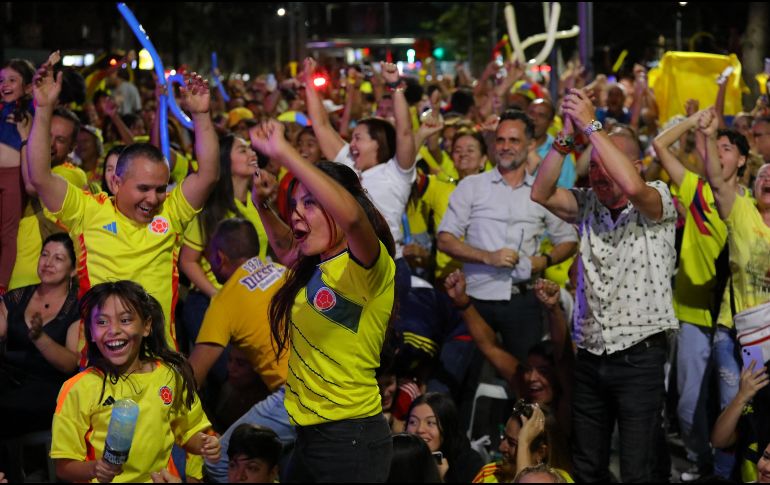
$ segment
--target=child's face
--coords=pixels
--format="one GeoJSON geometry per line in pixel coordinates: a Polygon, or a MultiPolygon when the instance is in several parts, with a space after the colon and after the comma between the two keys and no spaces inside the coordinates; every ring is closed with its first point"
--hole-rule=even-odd
{"type": "Polygon", "coordinates": [[[9,67],[7,67],[0,70],[0,92],[3,103],[9,103],[17,100],[22,97],[25,91],[25,88],[21,74],[9,67]]]}
{"type": "Polygon", "coordinates": [[[240,454],[229,461],[228,468],[228,482],[233,483],[271,483],[275,480],[278,470],[277,466],[271,468],[266,461],[258,458],[249,459],[245,454],[240,454]]]}
{"type": "Polygon", "coordinates": [[[137,370],[141,364],[138,357],[143,338],[149,336],[151,329],[151,321],[142,321],[137,312],[128,307],[116,296],[110,296],[105,301],[103,305],[94,309],[91,315],[91,327],[92,341],[104,357],[123,374],[137,370]]]}

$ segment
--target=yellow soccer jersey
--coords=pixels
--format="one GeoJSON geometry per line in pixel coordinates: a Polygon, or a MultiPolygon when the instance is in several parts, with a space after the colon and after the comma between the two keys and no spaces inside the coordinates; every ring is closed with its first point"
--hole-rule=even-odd
{"type": "Polygon", "coordinates": [[[84,461],[93,461],[102,457],[112,409],[110,404],[120,399],[131,399],[139,405],[139,415],[127,463],[123,465],[123,472],[115,477],[115,482],[151,482],[150,473],[167,468],[178,476],[171,459],[171,451],[174,444],[183,445],[198,432],[204,432],[212,427],[197,398],[191,410],[182,403],[177,410],[172,404],[177,392],[183,392],[178,386],[174,371],[159,362],[154,370],[147,373],[135,373],[126,378],[122,377],[114,384],[99,371],[91,367],[65,382],[58,396],[56,410],[53,418],[51,458],[84,461]]]}
{"type": "Polygon", "coordinates": [[[260,376],[271,392],[279,388],[286,380],[288,365],[288,353],[282,354],[280,360],[276,361],[275,352],[268,315],[268,309],[271,299],[282,285],[285,278],[285,267],[273,263],[265,264],[259,257],[254,257],[243,264],[228,280],[219,292],[212,299],[202,324],[196,343],[212,343],[224,347],[231,343],[246,353],[254,369],[260,376]]]}
{"type": "Polygon", "coordinates": [[[292,312],[290,337],[291,341],[285,403],[292,424],[306,426],[341,420],[370,417],[381,413],[381,400],[375,374],[394,300],[395,263],[380,242],[380,254],[370,269],[364,268],[353,259],[348,251],[321,263],[306,287],[298,292],[292,312]]]}
{"type": "Polygon", "coordinates": [[[174,310],[178,297],[178,275],[177,260],[185,229],[198,211],[192,208],[182,193],[181,184],[168,194],[160,212],[149,224],[140,224],[120,213],[113,200],[104,193],[93,195],[69,185],[61,210],[53,214],[67,227],[74,242],[78,259],[78,273],[81,297],[92,286],[106,281],[130,280],[139,284],[160,302],[164,311],[167,342],[172,349],[176,349],[174,325],[174,310]]]}
{"type": "Polygon", "coordinates": [[[740,312],[770,301],[770,228],[764,222],[756,207],[754,199],[745,196],[737,196],[732,209],[726,221],[729,232],[728,240],[730,245],[730,263],[733,279],[736,312],[740,312]]]}
{"type": "MultiPolygon", "coordinates": [[[[256,208],[253,204],[251,197],[249,196],[245,205],[239,200],[235,198],[235,204],[242,217],[249,221],[254,227],[257,233],[259,241],[259,256],[262,260],[266,259],[269,243],[267,235],[256,208]]],[[[184,236],[184,244],[197,251],[204,252],[204,240],[203,229],[201,220],[202,214],[198,214],[189,225],[186,230],[184,236]]],[[[210,264],[206,258],[202,256],[200,261],[201,266],[209,281],[219,290],[223,286],[216,279],[211,269],[210,264]]],[[[229,211],[226,218],[233,218],[237,215],[229,211]]]]}
{"type": "MultiPolygon", "coordinates": [[[[21,218],[17,235],[17,254],[9,286],[9,290],[40,283],[37,273],[37,268],[43,240],[40,230],[38,217],[32,203],[28,202],[21,218]]],[[[60,176],[76,187],[83,188],[86,181],[85,172],[70,163],[65,163],[52,168],[52,173],[60,176]]],[[[52,222],[56,222],[56,218],[51,215],[47,210],[43,209],[43,216],[52,222]]]]}
{"type": "Polygon", "coordinates": [[[723,248],[727,238],[727,228],[718,213],[710,185],[691,171],[686,171],[678,192],[678,198],[687,211],[680,255],[680,261],[674,284],[674,307],[676,315],[679,320],[709,328],[712,324],[711,309],[714,304],[713,288],[716,283],[716,275],[715,262],[723,248]]]}

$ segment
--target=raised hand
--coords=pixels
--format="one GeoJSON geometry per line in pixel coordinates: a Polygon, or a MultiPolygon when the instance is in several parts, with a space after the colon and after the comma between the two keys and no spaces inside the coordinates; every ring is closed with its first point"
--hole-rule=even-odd
{"type": "Polygon", "coordinates": [[[429,138],[435,134],[440,132],[444,127],[444,122],[439,112],[429,109],[424,112],[420,117],[421,124],[418,130],[419,136],[424,140],[429,138]]]}
{"type": "Polygon", "coordinates": [[[54,108],[57,104],[62,85],[62,79],[63,73],[59,72],[55,78],[53,72],[53,67],[60,59],[59,50],[51,54],[46,62],[40,66],[33,78],[33,95],[35,102],[37,108],[54,108]]]}
{"type": "Polygon", "coordinates": [[[264,203],[274,200],[278,192],[278,183],[276,177],[272,174],[264,170],[257,170],[253,176],[252,191],[252,199],[255,205],[258,206],[264,203]]]}
{"type": "Polygon", "coordinates": [[[563,105],[563,112],[570,117],[577,128],[581,131],[591,123],[595,116],[595,110],[592,102],[587,92],[583,89],[571,89],[568,95],[564,98],[563,105]]]}
{"type": "Polygon", "coordinates": [[[210,91],[208,81],[193,71],[186,79],[186,85],[180,87],[181,98],[181,107],[185,110],[192,114],[199,114],[208,113],[210,109],[210,91]]]}
{"type": "Polygon", "coordinates": [[[458,269],[453,272],[445,279],[444,284],[447,294],[456,306],[463,306],[470,300],[466,292],[466,282],[464,273],[458,269]]]}
{"type": "Polygon", "coordinates": [[[283,153],[288,145],[284,135],[285,128],[280,122],[271,119],[255,126],[249,130],[250,140],[254,149],[271,158],[276,158],[283,153]]]}
{"type": "Polygon", "coordinates": [[[538,436],[544,432],[545,425],[544,424],[545,417],[541,408],[536,404],[534,404],[532,416],[528,418],[522,414],[521,419],[523,423],[519,436],[519,445],[528,447],[538,436]]]}
{"type": "Polygon", "coordinates": [[[687,117],[691,116],[695,114],[699,111],[699,101],[696,99],[688,99],[686,102],[685,106],[685,110],[687,117]]]}
{"type": "Polygon", "coordinates": [[[392,84],[398,82],[400,78],[400,75],[397,67],[394,63],[381,62],[381,73],[386,83],[392,84]]]}
{"type": "Polygon", "coordinates": [[[317,63],[315,59],[311,57],[306,57],[303,63],[303,75],[304,77],[303,82],[308,86],[312,86],[312,78],[316,71],[317,63]]]}
{"type": "Polygon", "coordinates": [[[739,387],[738,395],[744,403],[748,403],[756,395],[758,391],[768,385],[769,377],[764,366],[761,367],[755,371],[756,361],[752,361],[749,367],[745,368],[741,373],[739,387]]]}
{"type": "Polygon", "coordinates": [[[716,115],[715,110],[711,107],[700,112],[698,123],[698,128],[702,133],[708,137],[712,137],[715,136],[718,128],[718,118],[716,115]]]}

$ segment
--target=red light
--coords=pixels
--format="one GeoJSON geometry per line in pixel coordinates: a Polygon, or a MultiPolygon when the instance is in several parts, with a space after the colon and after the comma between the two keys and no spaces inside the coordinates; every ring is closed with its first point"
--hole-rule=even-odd
{"type": "Polygon", "coordinates": [[[321,88],[325,86],[327,82],[325,78],[321,76],[318,76],[313,79],[313,85],[317,88],[321,88]]]}
{"type": "Polygon", "coordinates": [[[551,72],[552,69],[551,66],[547,65],[544,65],[540,67],[540,71],[543,72],[551,72]]]}
{"type": "Polygon", "coordinates": [[[111,66],[115,66],[117,64],[117,60],[113,58],[114,59],[110,59],[109,63],[111,66]]]}

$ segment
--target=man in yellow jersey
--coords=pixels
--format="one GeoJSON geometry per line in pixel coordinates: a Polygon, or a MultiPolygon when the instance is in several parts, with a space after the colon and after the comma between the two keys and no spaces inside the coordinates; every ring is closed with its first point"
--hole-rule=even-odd
{"type": "Polygon", "coordinates": [[[199,165],[198,172],[190,175],[167,195],[169,172],[168,163],[158,149],[149,144],[134,144],[125,149],[118,160],[113,180],[116,186],[115,196],[111,199],[105,194],[93,195],[68,184],[51,172],[51,164],[49,132],[54,107],[61,89],[61,74],[54,79],[52,64],[46,63],[39,69],[33,82],[33,92],[37,108],[27,149],[28,153],[30,181],[46,207],[67,227],[77,246],[79,280],[82,294],[95,284],[111,280],[129,279],[140,284],[161,303],[167,323],[166,338],[168,345],[176,349],[173,312],[177,299],[178,276],[177,259],[185,228],[203,205],[218,177],[218,143],[209,113],[210,96],[207,83],[194,73],[182,90],[183,105],[193,119],[196,143],[195,150],[199,165]]]}
{"type": "MultiPolygon", "coordinates": [[[[740,369],[734,356],[735,340],[731,334],[732,318],[714,321],[724,293],[718,287],[716,262],[727,241],[727,228],[719,215],[710,185],[680,162],[668,147],[691,129],[697,128],[700,111],[660,134],[653,143],[657,155],[672,181],[678,188],[678,198],[687,211],[680,256],[679,267],[674,280],[674,311],[680,323],[677,348],[677,382],[679,397],[677,411],[682,437],[692,467],[682,474],[682,481],[692,481],[711,472],[724,478],[730,478],[736,455],[717,450],[714,459],[709,441],[709,424],[706,418],[708,405],[709,360],[714,359],[714,369],[719,369],[719,408],[724,409],[736,395],[740,378],[740,369]]],[[[749,154],[749,145],[744,136],[733,130],[719,130],[718,135],[719,157],[725,179],[737,188],[749,154]]]]}
{"type": "MultiPolygon", "coordinates": [[[[39,283],[37,272],[38,259],[42,248],[42,242],[50,233],[65,231],[55,225],[56,219],[43,209],[33,185],[29,181],[25,153],[22,160],[25,189],[29,197],[20,222],[17,238],[17,251],[16,260],[11,277],[9,288],[13,289],[39,283]]],[[[83,170],[71,163],[69,155],[74,149],[80,128],[80,122],[76,115],[67,109],[59,107],[54,110],[50,128],[51,144],[51,160],[52,172],[78,188],[87,188],[87,176],[83,170]]],[[[23,147],[28,142],[28,132],[22,133],[23,147]]]]}
{"type": "Polygon", "coordinates": [[[286,381],[288,353],[284,353],[277,361],[268,319],[268,306],[273,296],[283,283],[285,267],[272,263],[265,263],[259,256],[259,239],[253,226],[248,220],[232,218],[222,221],[213,235],[208,256],[211,268],[222,288],[212,299],[189,361],[193,369],[198,387],[202,386],[210,369],[225,350],[226,346],[231,343],[246,354],[255,372],[259,374],[267,391],[274,392],[286,381]]]}

